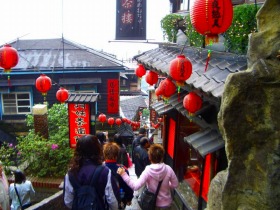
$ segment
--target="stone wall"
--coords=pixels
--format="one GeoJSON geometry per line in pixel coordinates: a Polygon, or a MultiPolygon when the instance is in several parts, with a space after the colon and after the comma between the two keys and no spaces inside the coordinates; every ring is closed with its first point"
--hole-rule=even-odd
{"type": "Polygon", "coordinates": [[[279,209],[280,201],[280,136],[280,71],[280,4],[280,0],[266,0],[264,4],[257,14],[258,26],[258,32],[251,35],[249,40],[248,59],[248,69],[244,72],[231,74],[227,79],[218,118],[219,127],[226,142],[226,150],[229,165],[227,171],[222,172],[213,179],[210,186],[208,206],[207,210],[252,210],[264,210],[279,209]]]}

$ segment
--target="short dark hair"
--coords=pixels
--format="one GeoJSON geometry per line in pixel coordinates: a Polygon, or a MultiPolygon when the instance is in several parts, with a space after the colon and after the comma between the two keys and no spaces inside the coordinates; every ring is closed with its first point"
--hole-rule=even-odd
{"type": "Polygon", "coordinates": [[[114,142],[118,144],[120,147],[122,144],[122,136],[121,138],[120,134],[115,134],[114,137],[114,142]]]}
{"type": "Polygon", "coordinates": [[[139,134],[146,134],[146,129],[143,127],[142,126],[139,130],[139,134]]]}
{"type": "Polygon", "coordinates": [[[103,144],[106,142],[106,137],[104,133],[102,132],[98,132],[96,135],[102,145],[103,144]]]}
{"type": "Polygon", "coordinates": [[[149,139],[146,137],[142,137],[140,140],[140,144],[141,146],[145,146],[146,143],[149,143],[149,139]]]}
{"type": "Polygon", "coordinates": [[[24,173],[20,170],[17,170],[13,172],[15,177],[15,183],[20,184],[26,181],[26,177],[24,173]]]}

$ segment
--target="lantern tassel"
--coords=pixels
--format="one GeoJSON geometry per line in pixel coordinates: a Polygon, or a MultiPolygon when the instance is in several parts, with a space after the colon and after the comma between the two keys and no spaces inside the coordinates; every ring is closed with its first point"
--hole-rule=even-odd
{"type": "Polygon", "coordinates": [[[206,64],[204,72],[206,72],[209,62],[211,54],[211,50],[208,50],[207,61],[206,59],[206,64]]]}

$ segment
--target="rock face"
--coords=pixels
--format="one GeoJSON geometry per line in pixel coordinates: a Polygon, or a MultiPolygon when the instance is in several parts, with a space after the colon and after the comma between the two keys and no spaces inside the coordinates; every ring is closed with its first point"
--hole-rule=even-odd
{"type": "Polygon", "coordinates": [[[241,72],[230,75],[227,79],[220,110],[218,117],[219,128],[226,142],[226,150],[229,165],[227,171],[217,175],[220,180],[225,180],[223,185],[221,181],[217,183],[217,178],[213,178],[210,188],[208,205],[207,210],[257,210],[255,209],[265,210],[280,209],[280,116],[280,20],[280,0],[267,0],[257,14],[258,26],[258,32],[251,35],[249,43],[248,58],[248,68],[245,72],[241,72]],[[221,194],[219,199],[216,197],[221,194]],[[222,189],[222,193],[218,192],[222,189]]]}

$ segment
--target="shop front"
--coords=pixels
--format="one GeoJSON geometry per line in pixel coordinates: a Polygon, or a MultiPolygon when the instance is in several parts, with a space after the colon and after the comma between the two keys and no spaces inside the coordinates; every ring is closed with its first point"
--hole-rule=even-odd
{"type": "MultiPolygon", "coordinates": [[[[167,99],[164,99],[155,94],[155,92],[151,92],[152,103],[150,105],[151,112],[157,112],[157,117],[162,119],[161,126],[158,128],[161,140],[166,150],[166,157],[165,162],[173,168],[180,182],[179,186],[175,191],[174,199],[179,209],[198,210],[204,209],[207,205],[210,182],[219,171],[226,169],[227,165],[227,160],[224,147],[225,143],[218,128],[217,117],[219,111],[220,101],[223,91],[224,83],[228,74],[232,71],[240,71],[245,69],[246,59],[239,59],[238,61],[231,59],[230,55],[213,53],[207,72],[204,71],[205,67],[205,58],[207,51],[197,50],[193,48],[189,48],[184,51],[185,56],[192,62],[192,75],[185,83],[180,90],[167,99]],[[192,92],[196,93],[202,101],[202,107],[194,113],[190,113],[184,106],[183,99],[192,92]]],[[[157,49],[151,50],[135,57],[137,61],[145,66],[145,68],[156,72],[161,76],[169,77],[169,62],[179,54],[179,48],[162,46],[157,49]]]]}

